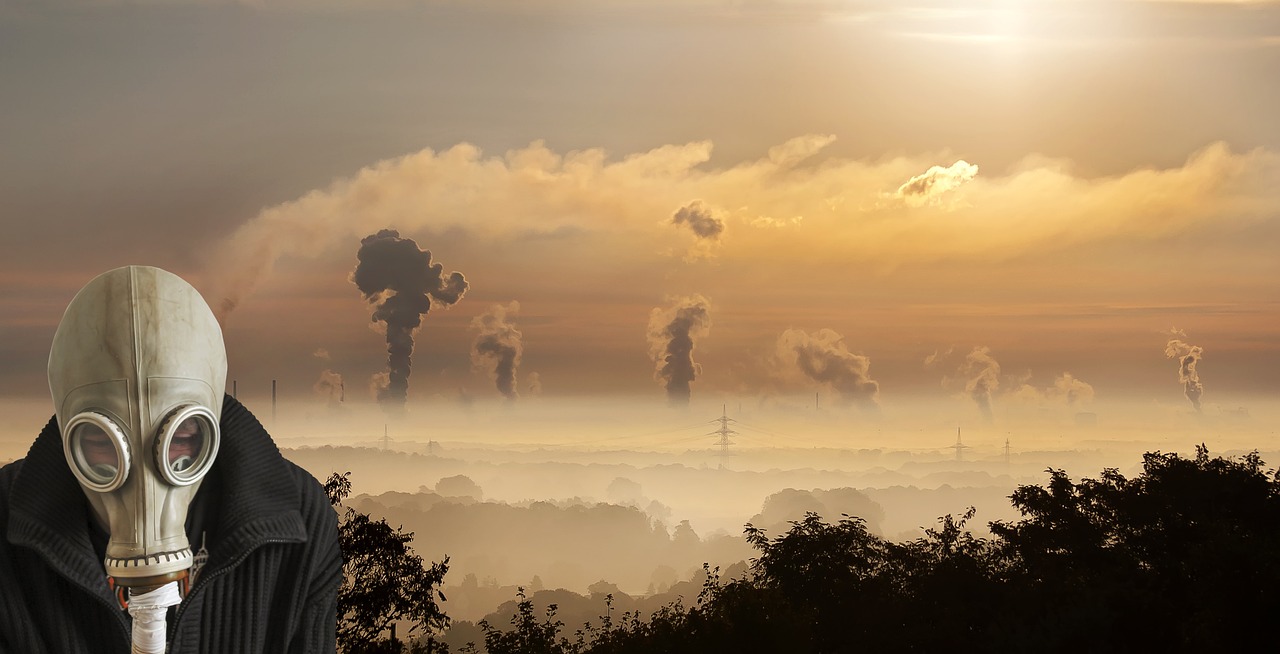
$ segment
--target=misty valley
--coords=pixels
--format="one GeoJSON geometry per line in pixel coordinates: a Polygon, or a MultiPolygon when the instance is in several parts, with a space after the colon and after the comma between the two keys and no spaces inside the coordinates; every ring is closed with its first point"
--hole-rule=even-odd
{"type": "MultiPolygon", "coordinates": [[[[494,633],[519,621],[520,614],[562,623],[565,634],[620,616],[658,616],[675,603],[687,607],[704,600],[707,586],[751,579],[762,554],[743,533],[748,525],[764,538],[780,538],[814,515],[832,524],[856,520],[869,536],[905,546],[972,509],[963,524],[973,537],[991,539],[990,522],[1016,523],[1023,516],[1010,499],[1019,486],[1047,483],[1051,469],[1064,470],[1074,480],[1113,467],[1128,475],[1141,474],[1144,443],[1084,440],[1093,430],[1077,429],[1072,448],[1025,451],[958,444],[930,449],[738,446],[728,456],[715,448],[574,448],[513,443],[374,441],[356,445],[295,445],[282,452],[321,480],[334,473],[347,473],[353,490],[344,505],[412,535],[412,549],[426,561],[448,560],[448,572],[440,585],[451,626],[436,638],[458,652],[469,643],[486,643],[481,624],[494,633]]],[[[1227,423],[1216,425],[1243,440],[1255,434],[1251,426],[1227,423]]],[[[396,622],[401,639],[414,627],[411,621],[396,622]]],[[[1280,452],[1263,453],[1265,460],[1280,460],[1280,452]]]]}

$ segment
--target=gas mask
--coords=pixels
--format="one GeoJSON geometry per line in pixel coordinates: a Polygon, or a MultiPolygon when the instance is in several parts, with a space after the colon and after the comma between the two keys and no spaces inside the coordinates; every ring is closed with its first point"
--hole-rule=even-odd
{"type": "Polygon", "coordinates": [[[103,565],[118,586],[142,589],[185,579],[194,559],[184,530],[188,507],[216,456],[220,441],[219,424],[226,373],[226,356],[219,324],[199,293],[179,277],[157,268],[134,266],[112,270],[93,279],[72,299],[54,336],[48,367],[49,382],[67,463],[82,488],[97,519],[110,534],[103,565]]]}

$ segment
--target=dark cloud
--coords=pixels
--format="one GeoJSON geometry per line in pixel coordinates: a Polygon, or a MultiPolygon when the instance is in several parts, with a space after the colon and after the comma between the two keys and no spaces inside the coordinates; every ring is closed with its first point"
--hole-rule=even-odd
{"type": "Polygon", "coordinates": [[[350,278],[373,308],[372,321],[385,323],[388,348],[388,374],[384,386],[381,379],[375,380],[377,397],[385,408],[403,408],[406,401],[414,342],[414,333],[421,323],[421,318],[437,305],[450,306],[458,302],[470,286],[460,272],[445,275],[441,264],[432,262],[430,251],[420,249],[413,239],[401,238],[396,230],[384,229],[363,239],[357,255],[359,263],[350,278]]]}
{"type": "Polygon", "coordinates": [[[701,366],[694,361],[692,353],[695,345],[695,338],[706,335],[710,328],[710,304],[707,299],[699,295],[676,299],[668,308],[656,308],[651,311],[648,332],[650,354],[657,366],[654,378],[664,384],[670,404],[676,405],[688,405],[691,394],[690,384],[701,374],[701,366]]]}
{"type": "Polygon", "coordinates": [[[677,225],[686,224],[699,239],[717,241],[725,230],[725,222],[712,207],[699,200],[694,200],[672,213],[671,223],[677,225]]]}
{"type": "Polygon", "coordinates": [[[831,329],[822,329],[812,334],[796,329],[790,329],[780,334],[777,345],[778,353],[782,360],[798,369],[806,378],[829,387],[843,404],[856,404],[865,409],[878,409],[878,397],[879,383],[869,376],[869,357],[849,351],[841,335],[831,329]]]}
{"type": "Polygon", "coordinates": [[[1190,345],[1181,339],[1186,339],[1186,333],[1174,327],[1170,332],[1173,337],[1167,342],[1165,353],[1167,358],[1175,358],[1179,360],[1179,381],[1184,387],[1184,394],[1192,404],[1197,412],[1201,412],[1201,404],[1200,400],[1203,390],[1198,374],[1197,366],[1204,350],[1199,346],[1190,345]]]}
{"type": "Polygon", "coordinates": [[[478,333],[473,341],[471,355],[473,367],[488,370],[493,375],[498,391],[510,401],[519,398],[516,380],[517,371],[522,355],[522,334],[509,319],[519,311],[519,304],[514,301],[507,305],[494,305],[471,321],[471,328],[478,333]]]}

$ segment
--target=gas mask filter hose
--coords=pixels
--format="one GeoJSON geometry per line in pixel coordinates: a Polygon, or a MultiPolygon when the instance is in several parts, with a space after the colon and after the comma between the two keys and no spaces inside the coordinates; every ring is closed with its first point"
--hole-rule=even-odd
{"type": "Polygon", "coordinates": [[[166,647],[166,614],[168,607],[178,605],[182,599],[178,582],[169,582],[149,592],[139,593],[130,588],[128,611],[133,621],[132,636],[132,654],[164,654],[166,647]]]}

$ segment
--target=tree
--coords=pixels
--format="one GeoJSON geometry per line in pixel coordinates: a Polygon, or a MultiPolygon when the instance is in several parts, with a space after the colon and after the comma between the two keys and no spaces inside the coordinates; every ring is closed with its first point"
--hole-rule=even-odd
{"type": "Polygon", "coordinates": [[[1273,646],[1259,628],[1280,610],[1280,476],[1265,470],[1257,452],[1235,459],[1210,456],[1202,444],[1193,459],[1157,452],[1144,454],[1143,474],[1129,480],[1114,469],[1104,470],[1100,477],[1073,483],[1062,470],[1050,470],[1048,487],[1022,486],[1010,498],[1025,518],[1015,523],[991,524],[1009,562],[1010,618],[1015,624],[1038,624],[1036,630],[1023,630],[1016,646],[1042,650],[1040,643],[1057,643],[1059,651],[1072,643],[1097,652],[1097,642],[1121,651],[1242,651],[1273,646]]]}
{"type": "MultiPolygon", "coordinates": [[[[401,652],[403,646],[393,638],[381,638],[398,621],[412,621],[411,633],[420,628],[427,632],[427,652],[434,643],[432,634],[447,627],[450,621],[436,601],[445,599],[439,589],[448,570],[448,558],[428,565],[410,549],[413,535],[347,507],[339,525],[340,544],[344,559],[342,583],[339,590],[337,610],[339,618],[337,637],[339,650],[347,654],[372,654],[376,652],[401,652]]],[[[331,502],[337,508],[350,493],[349,473],[334,474],[323,484],[331,502]]]]}
{"type": "Polygon", "coordinates": [[[523,587],[519,587],[517,591],[518,601],[516,614],[510,619],[513,629],[509,631],[502,631],[494,627],[486,620],[480,620],[479,625],[484,632],[485,648],[489,654],[567,654],[580,651],[564,637],[559,636],[559,631],[564,623],[554,618],[558,608],[556,604],[549,605],[544,618],[540,621],[534,613],[532,601],[527,598],[523,587]]]}

